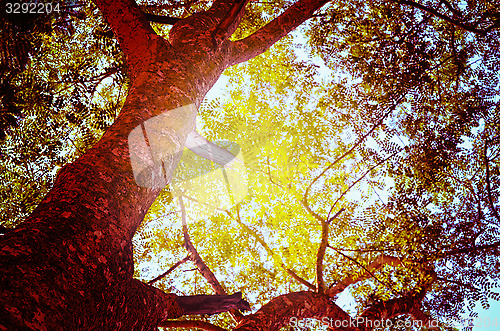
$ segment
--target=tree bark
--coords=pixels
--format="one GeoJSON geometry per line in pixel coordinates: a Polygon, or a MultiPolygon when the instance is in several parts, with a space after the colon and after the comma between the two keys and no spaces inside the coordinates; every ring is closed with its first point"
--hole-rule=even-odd
{"type": "MultiPolygon", "coordinates": [[[[149,119],[176,108],[192,104],[198,106],[226,67],[243,60],[231,50],[236,46],[226,39],[214,46],[211,35],[233,6],[233,0],[216,0],[211,9],[179,21],[172,27],[168,42],[155,34],[144,15],[132,0],[94,0],[112,28],[126,57],[126,62],[131,83],[127,98],[119,116],[97,144],[74,162],[64,166],[58,174],[53,188],[30,216],[18,227],[0,237],[0,330],[154,330],[163,321],[189,313],[213,313],[243,307],[240,298],[220,298],[220,304],[209,299],[210,306],[196,307],[189,299],[166,293],[133,279],[132,237],[150,206],[160,192],[160,188],[141,187],[136,183],[130,161],[128,134],[149,119]]],[[[317,5],[304,12],[289,12],[282,22],[293,21],[277,35],[253,50],[250,44],[246,44],[246,58],[258,55],[312,14],[317,5]]],[[[183,138],[167,137],[173,143],[183,147],[183,138]]],[[[312,1],[299,0],[300,8],[307,8],[312,1]]],[[[175,129],[181,125],[173,120],[165,126],[175,129]]],[[[175,168],[177,160],[172,159],[169,168],[175,168]]]]}

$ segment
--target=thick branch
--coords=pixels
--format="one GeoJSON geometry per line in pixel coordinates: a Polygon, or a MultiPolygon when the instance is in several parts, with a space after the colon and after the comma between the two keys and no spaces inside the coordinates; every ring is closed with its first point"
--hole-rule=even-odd
{"type": "Polygon", "coordinates": [[[215,293],[221,295],[226,294],[225,289],[221,285],[213,273],[204,262],[195,248],[190,239],[187,227],[186,218],[186,214],[185,207],[183,202],[182,197],[179,197],[179,202],[181,206],[182,218],[182,224],[185,246],[189,253],[193,262],[194,262],[202,276],[206,279],[213,289],[215,293]]]}
{"type": "Polygon", "coordinates": [[[177,18],[168,16],[156,15],[157,14],[144,13],[145,16],[148,21],[158,23],[173,25],[174,24],[181,20],[181,18],[177,18]]]}
{"type": "Polygon", "coordinates": [[[326,294],[331,297],[336,295],[341,292],[350,285],[369,278],[373,277],[373,273],[381,268],[385,265],[390,265],[394,267],[402,263],[401,260],[395,257],[384,255],[380,255],[371,263],[366,267],[365,272],[356,277],[349,276],[331,288],[326,291],[326,294]]]}
{"type": "Polygon", "coordinates": [[[235,0],[229,11],[228,11],[226,15],[221,21],[212,34],[212,39],[214,44],[220,44],[224,40],[228,38],[233,34],[237,27],[243,16],[245,7],[249,0],[235,0]]]}
{"type": "MultiPolygon", "coordinates": [[[[134,309],[143,312],[147,319],[156,319],[159,323],[169,319],[178,318],[185,315],[212,314],[216,314],[229,311],[235,309],[249,310],[249,304],[242,298],[241,291],[232,295],[204,295],[180,296],[170,293],[166,293],[152,286],[143,283],[133,278],[127,285],[127,304],[129,309],[134,309]]],[[[158,323],[153,323],[151,324],[158,325],[158,323]]]]}
{"type": "Polygon", "coordinates": [[[262,53],[275,43],[312,16],[316,10],[320,8],[330,0],[299,0],[279,16],[253,34],[239,41],[232,43],[231,55],[232,61],[229,62],[234,65],[246,61],[262,53]]]}
{"type": "Polygon", "coordinates": [[[317,291],[322,294],[324,291],[323,266],[323,261],[326,250],[326,248],[328,241],[329,224],[326,222],[322,222],[321,227],[322,225],[322,233],[321,242],[319,246],[317,254],[316,267],[316,279],[317,291]]]}
{"type": "MultiPolygon", "coordinates": [[[[306,318],[314,318],[328,323],[328,325],[335,325],[335,321],[345,321],[344,325],[351,325],[351,317],[323,294],[311,292],[295,292],[284,295],[278,296],[265,305],[255,313],[250,315],[245,316],[238,326],[233,330],[244,331],[271,331],[278,330],[294,321],[306,318]]],[[[347,327],[342,330],[356,330],[356,328],[351,328],[347,327]]]]}
{"type": "Polygon", "coordinates": [[[216,314],[233,310],[250,310],[249,303],[242,299],[242,292],[238,292],[231,295],[204,295],[180,296],[176,298],[177,303],[182,309],[185,315],[212,314],[216,314]]]}
{"type": "Polygon", "coordinates": [[[208,331],[227,331],[227,330],[213,324],[199,320],[184,320],[180,321],[165,321],[160,324],[159,327],[170,328],[181,328],[185,329],[190,328],[195,328],[208,331]]]}

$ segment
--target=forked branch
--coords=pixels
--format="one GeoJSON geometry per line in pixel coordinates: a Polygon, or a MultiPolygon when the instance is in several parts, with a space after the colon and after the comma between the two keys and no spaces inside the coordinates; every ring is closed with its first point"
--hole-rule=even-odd
{"type": "Polygon", "coordinates": [[[248,60],[262,53],[305,21],[313,16],[314,12],[330,0],[299,0],[282,14],[251,35],[241,40],[232,43],[231,56],[231,65],[237,64],[248,60]]]}
{"type": "Polygon", "coordinates": [[[215,29],[212,34],[212,41],[215,46],[219,45],[222,41],[227,39],[233,34],[237,27],[244,13],[244,9],[249,0],[234,0],[234,2],[230,9],[215,29]]]}
{"type": "Polygon", "coordinates": [[[122,0],[106,1],[108,0],[93,0],[111,27],[114,34],[119,42],[121,50],[125,53],[130,73],[134,73],[153,61],[153,54],[157,46],[168,48],[169,46],[163,39],[157,36],[143,13],[134,1],[122,0]]]}
{"type": "Polygon", "coordinates": [[[323,263],[324,257],[328,243],[329,226],[330,222],[339,216],[339,215],[346,209],[342,208],[331,218],[327,221],[322,222],[322,230],[321,241],[318,250],[316,262],[316,278],[317,290],[319,293],[323,293],[325,288],[324,284],[323,273],[323,263]]]}
{"type": "Polygon", "coordinates": [[[158,23],[172,25],[176,23],[182,19],[180,18],[172,17],[168,16],[156,15],[157,14],[144,13],[145,16],[148,21],[158,23]]]}
{"type": "MultiPolygon", "coordinates": [[[[350,316],[323,294],[311,292],[294,292],[276,297],[266,304],[254,314],[247,315],[233,331],[276,331],[289,324],[293,319],[300,320],[306,318],[313,318],[322,321],[325,317],[330,325],[335,325],[335,321],[340,321],[341,325],[349,325],[353,322],[350,316]]],[[[345,328],[345,330],[355,330],[353,329],[345,328]]]]}
{"type": "Polygon", "coordinates": [[[364,272],[357,276],[349,276],[345,278],[340,282],[331,288],[326,291],[326,294],[331,297],[332,297],[340,293],[346,288],[350,285],[354,284],[360,281],[373,277],[374,272],[380,269],[386,265],[390,265],[394,267],[399,265],[403,262],[398,258],[386,255],[380,255],[371,263],[366,267],[364,272]]]}

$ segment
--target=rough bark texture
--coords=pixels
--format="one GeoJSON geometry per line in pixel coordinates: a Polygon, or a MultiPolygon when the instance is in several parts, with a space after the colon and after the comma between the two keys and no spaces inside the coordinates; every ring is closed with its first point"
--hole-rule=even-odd
{"type": "MultiPolygon", "coordinates": [[[[131,85],[126,101],[119,116],[97,144],[76,161],[63,167],[58,174],[53,188],[28,219],[17,228],[0,237],[0,330],[155,330],[158,325],[172,325],[167,320],[194,313],[216,313],[233,309],[248,308],[240,294],[208,296],[182,297],[165,293],[133,278],[132,237],[160,190],[141,187],[135,182],[130,160],[128,134],[144,122],[167,111],[191,104],[198,105],[226,67],[258,55],[313,14],[327,0],[300,0],[276,19],[249,37],[237,42],[226,40],[238,24],[245,1],[217,0],[209,10],[178,21],[171,29],[169,40],[165,41],[154,33],[146,19],[132,0],[95,0],[117,37],[126,56],[131,85]]],[[[288,324],[292,317],[351,321],[350,317],[331,301],[330,297],[322,293],[298,292],[277,297],[253,314],[243,318],[236,330],[276,330],[288,324]]],[[[368,309],[365,315],[374,318],[393,316],[402,313],[420,314],[417,308],[424,291],[368,309]]],[[[332,290],[336,293],[362,278],[348,278],[332,290]]],[[[173,131],[184,125],[177,122],[164,123],[173,131]]],[[[369,274],[388,261],[383,260],[369,267],[369,274]]],[[[184,146],[182,139],[166,135],[165,139],[173,137],[171,143],[184,146]]],[[[168,167],[175,167],[176,160],[172,159],[168,167]]]]}
{"type": "MultiPolygon", "coordinates": [[[[221,21],[233,7],[233,1],[225,0],[216,1],[210,10],[179,21],[172,28],[167,42],[155,34],[144,16],[132,0],[94,0],[115,33],[126,56],[131,85],[126,101],[119,116],[97,144],[76,161],[63,167],[58,174],[53,188],[27,220],[14,230],[0,237],[0,330],[30,329],[35,330],[153,330],[164,320],[178,317],[186,313],[186,298],[166,293],[133,279],[132,237],[148,209],[159,193],[159,189],[149,189],[138,186],[134,179],[129,159],[128,134],[141,123],[166,111],[190,104],[198,105],[226,67],[242,60],[233,54],[234,45],[226,39],[213,44],[213,33],[221,21]]],[[[315,9],[311,7],[307,12],[288,12],[287,20],[293,20],[293,24],[287,25],[289,31],[309,17],[315,9]]],[[[251,52],[252,56],[258,55],[287,33],[281,28],[280,34],[266,40],[251,52]]],[[[301,1],[303,9],[315,2],[301,1]]],[[[218,312],[225,307],[222,303],[218,305],[218,312]]],[[[274,31],[263,31],[269,37],[274,31]]],[[[167,123],[175,129],[176,123],[167,123]]],[[[235,308],[234,302],[230,302],[230,308],[235,308]]],[[[251,45],[245,46],[248,52],[251,45]]]]}

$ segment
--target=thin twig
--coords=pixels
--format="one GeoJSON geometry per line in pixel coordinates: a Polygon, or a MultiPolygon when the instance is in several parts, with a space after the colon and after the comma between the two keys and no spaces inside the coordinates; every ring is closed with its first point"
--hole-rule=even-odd
{"type": "Polygon", "coordinates": [[[328,214],[328,219],[335,206],[350,190],[353,187],[359,182],[369,173],[381,164],[388,160],[390,158],[402,151],[398,151],[393,153],[373,166],[347,188],[335,201],[332,205],[328,214]]]}
{"type": "MultiPolygon", "coordinates": [[[[239,205],[236,205],[237,215],[236,221],[245,231],[254,237],[257,241],[265,250],[269,255],[277,260],[276,262],[293,278],[310,289],[312,290],[316,290],[316,286],[315,286],[306,280],[299,276],[291,269],[286,266],[283,262],[280,256],[275,253],[261,237],[257,232],[242,222],[240,216],[239,205]]],[[[231,213],[228,211],[226,211],[229,216],[232,217],[231,213]]]]}
{"type": "MultiPolygon", "coordinates": [[[[401,96],[390,108],[375,125],[373,125],[371,129],[364,135],[347,151],[335,160],[328,166],[317,176],[313,180],[306,189],[303,198],[303,204],[310,213],[313,213],[308,203],[307,199],[309,192],[311,188],[319,179],[322,176],[336,164],[354,151],[370,134],[374,132],[377,127],[380,126],[387,117],[390,114],[401,99],[401,96]]],[[[314,216],[317,218],[319,217],[314,216]]]]}
{"type": "Polygon", "coordinates": [[[165,272],[153,279],[147,282],[149,283],[146,284],[152,284],[157,281],[163,278],[174,270],[179,266],[184,263],[191,259],[189,255],[183,259],[179,261],[170,268],[165,272]]]}
{"type": "Polygon", "coordinates": [[[488,140],[487,138],[485,139],[484,154],[486,173],[486,181],[487,191],[490,208],[498,222],[500,222],[500,218],[494,205],[492,196],[491,191],[490,176],[489,165],[489,161],[487,155],[487,148],[488,140]]]}

